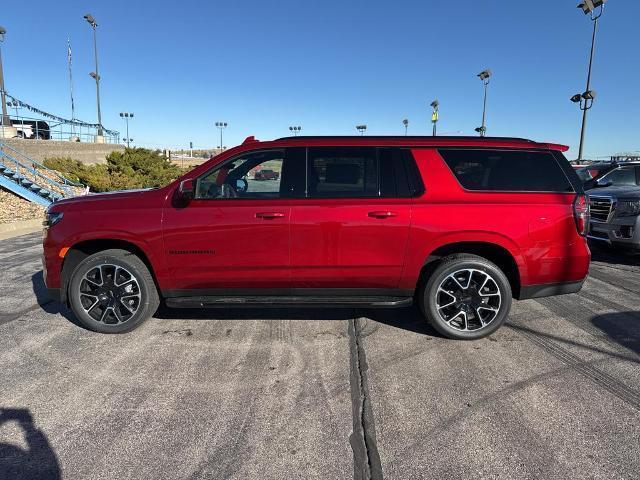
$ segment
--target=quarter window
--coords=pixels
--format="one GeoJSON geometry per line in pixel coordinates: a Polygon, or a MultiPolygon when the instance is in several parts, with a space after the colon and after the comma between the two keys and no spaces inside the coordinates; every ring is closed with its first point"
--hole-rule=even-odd
{"type": "Polygon", "coordinates": [[[439,152],[462,186],[469,190],[545,192],[574,192],[573,188],[554,156],[549,152],[493,150],[444,149],[439,152]]]}

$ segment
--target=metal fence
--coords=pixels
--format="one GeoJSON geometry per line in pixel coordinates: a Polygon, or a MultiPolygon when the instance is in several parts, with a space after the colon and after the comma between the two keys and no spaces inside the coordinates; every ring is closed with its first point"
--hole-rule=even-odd
{"type": "MultiPolygon", "coordinates": [[[[18,136],[27,139],[54,140],[61,141],[84,142],[91,143],[96,142],[97,134],[97,127],[56,121],[54,120],[22,116],[17,113],[10,117],[12,125],[18,130],[18,136]]],[[[104,143],[115,144],[120,143],[120,132],[104,131],[103,137],[104,143]]]]}

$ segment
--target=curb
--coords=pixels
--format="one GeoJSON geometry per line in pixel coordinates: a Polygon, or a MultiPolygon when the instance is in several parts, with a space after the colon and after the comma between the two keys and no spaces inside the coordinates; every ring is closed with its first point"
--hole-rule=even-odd
{"type": "Polygon", "coordinates": [[[4,224],[0,224],[0,239],[4,239],[26,234],[38,231],[42,229],[42,223],[43,219],[36,219],[32,220],[28,220],[15,222],[4,224]]]}

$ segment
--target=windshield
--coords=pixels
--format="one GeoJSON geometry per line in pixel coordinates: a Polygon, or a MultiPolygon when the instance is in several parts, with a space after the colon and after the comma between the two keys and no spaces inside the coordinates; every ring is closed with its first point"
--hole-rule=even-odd
{"type": "Polygon", "coordinates": [[[635,170],[635,168],[631,167],[625,168],[620,168],[613,171],[603,176],[599,181],[600,182],[609,183],[610,181],[613,186],[636,186],[637,184],[635,170]]]}

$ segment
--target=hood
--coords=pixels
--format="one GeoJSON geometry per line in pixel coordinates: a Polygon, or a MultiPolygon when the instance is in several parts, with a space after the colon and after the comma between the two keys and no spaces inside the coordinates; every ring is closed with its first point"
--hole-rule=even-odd
{"type": "Polygon", "coordinates": [[[137,198],[154,189],[148,188],[144,189],[121,190],[102,193],[90,193],[86,195],[77,196],[64,199],[54,202],[51,206],[62,206],[73,205],[81,203],[86,203],[133,198],[137,198]]]}
{"type": "Polygon", "coordinates": [[[590,197],[598,197],[602,196],[606,197],[625,198],[640,198],[640,187],[636,186],[609,186],[611,187],[597,188],[588,191],[587,194],[590,197]]]}

